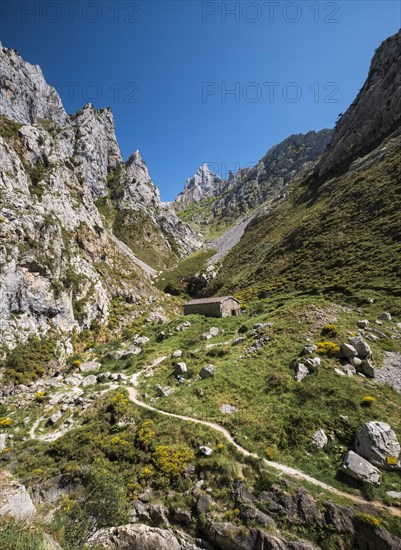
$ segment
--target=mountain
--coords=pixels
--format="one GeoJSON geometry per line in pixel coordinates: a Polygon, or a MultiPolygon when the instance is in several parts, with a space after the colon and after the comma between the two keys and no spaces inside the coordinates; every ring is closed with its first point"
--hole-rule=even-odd
{"type": "Polygon", "coordinates": [[[192,231],[176,214],[172,207],[160,201],[159,192],[151,180],[144,162],[137,151],[124,163],[116,138],[113,116],[109,108],[97,110],[89,103],[74,115],[67,115],[56,91],[46,83],[40,68],[24,61],[16,51],[1,47],[0,52],[0,129],[1,255],[0,276],[2,332],[1,343],[10,347],[32,335],[64,334],[67,339],[76,331],[96,326],[97,331],[118,326],[123,317],[120,303],[127,303],[126,322],[145,312],[158,311],[164,299],[153,286],[151,277],[159,265],[174,261],[195,250],[201,245],[192,231]]]}
{"type": "Polygon", "coordinates": [[[400,131],[401,113],[399,102],[401,93],[399,76],[401,45],[399,33],[384,42],[373,57],[368,77],[358,96],[338,123],[330,143],[314,170],[307,176],[298,178],[289,191],[288,195],[277,208],[261,216],[248,226],[241,241],[226,258],[218,278],[214,280],[209,292],[242,292],[263,295],[285,291],[338,293],[365,298],[383,294],[394,309],[400,295],[401,255],[400,193],[401,141],[400,131]]]}
{"type": "Polygon", "coordinates": [[[264,203],[268,203],[276,200],[283,194],[290,183],[304,172],[312,168],[325,149],[332,136],[332,130],[326,129],[317,132],[311,131],[306,134],[299,134],[293,135],[271,148],[259,162],[253,167],[240,169],[235,175],[231,172],[227,180],[222,181],[209,172],[199,169],[193,178],[189,178],[183,192],[177,197],[176,202],[180,210],[180,215],[184,220],[197,224],[207,231],[207,225],[231,225],[249,214],[264,203]]]}
{"type": "Polygon", "coordinates": [[[194,175],[187,179],[183,190],[177,197],[175,202],[178,208],[184,208],[190,204],[199,202],[212,196],[217,195],[221,192],[222,184],[223,183],[219,176],[209,170],[207,163],[203,163],[194,175]]]}

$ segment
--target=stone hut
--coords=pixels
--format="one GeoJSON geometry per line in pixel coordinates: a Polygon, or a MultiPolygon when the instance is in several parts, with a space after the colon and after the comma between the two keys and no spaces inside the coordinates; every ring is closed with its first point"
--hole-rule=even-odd
{"type": "Polygon", "coordinates": [[[222,297],[217,297],[198,299],[192,300],[184,305],[184,315],[199,314],[212,317],[219,317],[238,316],[241,312],[240,302],[231,296],[224,296],[222,297]]]}

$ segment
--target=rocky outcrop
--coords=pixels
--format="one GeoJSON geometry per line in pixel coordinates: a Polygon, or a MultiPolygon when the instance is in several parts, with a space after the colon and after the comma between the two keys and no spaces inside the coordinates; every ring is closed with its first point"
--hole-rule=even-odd
{"type": "Polygon", "coordinates": [[[92,192],[95,198],[106,195],[106,180],[108,173],[112,170],[117,168],[122,163],[122,156],[116,138],[114,120],[111,110],[109,108],[97,110],[90,103],[70,118],[74,127],[75,136],[73,157],[72,159],[77,168],[79,174],[84,180],[86,184],[92,192]]]}
{"type": "Polygon", "coordinates": [[[91,546],[101,547],[112,550],[116,548],[129,550],[135,548],[143,550],[206,550],[211,548],[199,541],[199,543],[185,534],[180,532],[174,533],[169,530],[152,527],[140,524],[129,524],[123,526],[101,529],[92,536],[89,542],[91,546]]]}
{"type": "Polygon", "coordinates": [[[68,124],[68,116],[63,107],[60,97],[54,88],[46,83],[42,71],[38,65],[32,65],[21,58],[16,50],[3,48],[0,42],[0,114],[18,122],[28,124],[34,124],[39,118],[53,121],[60,125],[68,124]]]}
{"type": "Polygon", "coordinates": [[[219,176],[210,171],[207,163],[203,163],[193,176],[187,179],[183,191],[176,197],[176,204],[179,209],[184,208],[193,203],[197,203],[209,197],[218,195],[222,189],[223,182],[219,176]]]}
{"type": "Polygon", "coordinates": [[[33,503],[30,496],[25,487],[12,477],[8,472],[1,470],[0,475],[1,490],[0,497],[0,517],[7,515],[9,515],[17,519],[26,520],[32,519],[36,513],[36,508],[33,503]]]}
{"type": "Polygon", "coordinates": [[[353,160],[366,154],[376,146],[387,136],[393,132],[401,125],[401,31],[383,42],[373,57],[367,79],[355,100],[336,124],[331,143],[323,156],[316,169],[316,173],[320,178],[325,177],[347,167],[353,160]]]}

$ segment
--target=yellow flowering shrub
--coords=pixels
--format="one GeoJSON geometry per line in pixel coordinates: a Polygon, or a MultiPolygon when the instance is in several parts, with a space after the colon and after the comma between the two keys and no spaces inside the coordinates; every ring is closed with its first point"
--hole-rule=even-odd
{"type": "Polygon", "coordinates": [[[369,407],[373,405],[377,400],[374,396],[367,395],[365,396],[364,396],[361,402],[361,405],[367,407],[369,407]]]}
{"type": "Polygon", "coordinates": [[[376,527],[380,525],[381,521],[380,519],[367,513],[358,513],[354,515],[356,516],[355,517],[363,522],[376,527]]]}
{"type": "Polygon", "coordinates": [[[324,354],[326,355],[333,356],[337,354],[340,350],[340,349],[339,345],[333,342],[329,341],[320,341],[322,342],[317,342],[316,344],[318,348],[317,352],[320,354],[324,354]]]}
{"type": "Polygon", "coordinates": [[[140,427],[137,433],[137,441],[142,448],[148,449],[153,441],[155,436],[154,425],[151,420],[145,420],[140,427]]]}
{"type": "Polygon", "coordinates": [[[177,477],[183,474],[189,462],[194,459],[194,452],[190,448],[183,445],[177,446],[167,446],[161,445],[157,447],[153,453],[153,461],[157,470],[167,477],[177,477]]]}
{"type": "Polygon", "coordinates": [[[12,420],[9,418],[1,418],[0,421],[0,427],[8,427],[12,424],[12,420]]]}

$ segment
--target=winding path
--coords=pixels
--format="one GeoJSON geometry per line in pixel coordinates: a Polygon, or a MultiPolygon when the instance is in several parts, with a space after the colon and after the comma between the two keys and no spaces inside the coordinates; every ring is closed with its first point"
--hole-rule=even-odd
{"type": "MultiPolygon", "coordinates": [[[[187,416],[176,414],[161,410],[140,400],[138,396],[138,392],[137,388],[139,377],[145,372],[156,365],[152,364],[132,376],[131,381],[132,386],[127,388],[130,400],[138,406],[163,415],[181,420],[200,424],[211,428],[220,433],[244,456],[260,459],[258,455],[249,451],[237,443],[229,431],[218,424],[211,422],[202,420],[187,416]]],[[[367,504],[386,511],[394,515],[401,517],[401,509],[392,506],[388,506],[376,501],[368,501],[359,496],[347,493],[308,475],[300,470],[272,461],[262,458],[263,462],[268,466],[293,478],[303,480],[328,491],[336,495],[347,499],[359,504],[367,504]]]]}

